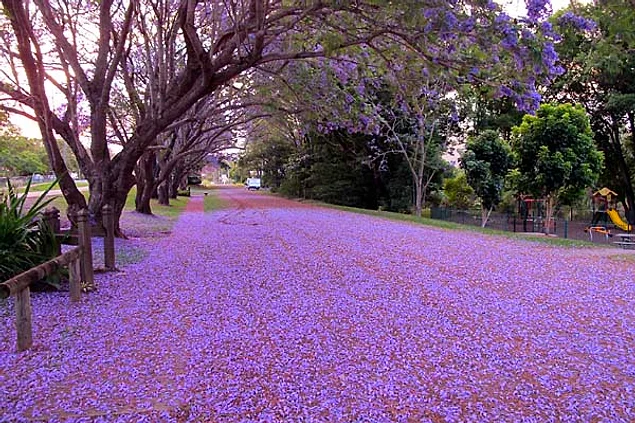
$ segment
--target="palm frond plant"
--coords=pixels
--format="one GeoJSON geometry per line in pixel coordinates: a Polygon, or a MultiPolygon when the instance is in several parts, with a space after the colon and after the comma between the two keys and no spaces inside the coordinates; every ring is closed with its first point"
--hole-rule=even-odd
{"type": "MultiPolygon", "coordinates": [[[[6,280],[29,269],[54,258],[57,252],[57,241],[53,232],[41,219],[42,210],[55,198],[46,198],[56,181],[44,190],[29,208],[26,203],[31,184],[30,178],[23,192],[18,194],[9,180],[6,194],[0,201],[0,281],[6,280]]],[[[58,278],[54,277],[48,282],[53,285],[57,285],[58,278]]]]}

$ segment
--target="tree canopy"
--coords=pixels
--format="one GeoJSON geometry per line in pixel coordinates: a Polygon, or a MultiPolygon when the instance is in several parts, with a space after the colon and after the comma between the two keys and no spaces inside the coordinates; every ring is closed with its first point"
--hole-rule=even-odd
{"type": "Polygon", "coordinates": [[[567,101],[583,105],[588,112],[597,144],[605,153],[606,167],[602,177],[603,183],[614,188],[618,192],[628,211],[631,222],[635,221],[635,192],[633,188],[633,156],[635,152],[635,57],[635,10],[631,2],[624,0],[609,0],[558,12],[551,20],[557,26],[561,34],[561,40],[556,43],[556,48],[565,72],[549,88],[547,96],[554,101],[567,101]]]}
{"type": "Polygon", "coordinates": [[[483,213],[482,218],[482,226],[486,225],[489,213],[500,202],[506,176],[511,166],[511,152],[509,146],[502,140],[497,132],[492,130],[487,130],[468,141],[465,151],[460,160],[460,166],[465,172],[468,183],[480,199],[483,213]]]}
{"type": "MultiPolygon", "coordinates": [[[[3,109],[32,117],[39,124],[52,168],[58,176],[67,202],[75,209],[87,206],[84,198],[67,175],[67,166],[54,137],[61,136],[73,152],[90,185],[89,210],[98,221],[103,204],[112,204],[119,216],[130,188],[137,182],[135,171],[139,159],[171,130],[184,121],[182,117],[210,95],[233,99],[232,87],[246,86],[258,71],[274,77],[301,60],[312,60],[321,73],[329,74],[345,86],[354,81],[358,94],[382,80],[394,89],[396,103],[416,105],[399,93],[402,80],[408,87],[400,93],[414,93],[413,100],[424,94],[415,77],[425,72],[448,81],[450,87],[464,83],[482,83],[493,95],[510,97],[523,109],[535,109],[539,102],[538,85],[559,73],[553,43],[555,35],[545,19],[550,15],[547,1],[527,0],[527,17],[512,19],[494,1],[468,0],[448,0],[425,5],[408,1],[387,2],[359,1],[276,2],[261,0],[243,0],[232,2],[185,0],[105,0],[98,2],[47,0],[2,0],[5,14],[1,23],[4,45],[0,59],[9,71],[3,73],[0,89],[11,102],[2,102],[3,109]],[[114,155],[107,146],[115,142],[122,147],[114,155]],[[32,110],[15,108],[15,101],[32,110]],[[84,147],[83,138],[90,137],[90,145],[84,147]]],[[[221,100],[227,106],[207,115],[222,122],[234,108],[250,106],[221,100]]],[[[313,92],[313,104],[327,104],[313,92]]],[[[366,126],[363,113],[356,120],[366,126]]]]}
{"type": "Polygon", "coordinates": [[[545,104],[540,107],[535,116],[525,115],[520,126],[514,128],[512,140],[516,165],[519,175],[517,188],[520,192],[533,195],[537,198],[546,198],[548,202],[547,218],[551,218],[553,209],[561,198],[570,199],[582,193],[585,188],[594,185],[603,165],[603,155],[597,148],[594,142],[588,116],[582,107],[569,104],[545,104]]]}

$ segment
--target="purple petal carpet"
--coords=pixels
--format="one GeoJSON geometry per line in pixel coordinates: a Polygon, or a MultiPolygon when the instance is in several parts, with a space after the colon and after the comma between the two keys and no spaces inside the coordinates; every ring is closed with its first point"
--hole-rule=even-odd
{"type": "Polygon", "coordinates": [[[635,256],[621,250],[564,248],[473,233],[438,229],[314,207],[238,190],[220,190],[233,207],[207,214],[201,213],[202,197],[193,197],[188,211],[181,216],[170,236],[138,241],[149,253],[141,263],[125,266],[122,272],[96,275],[99,291],[83,296],[81,304],[70,304],[67,293],[33,294],[34,348],[16,354],[13,300],[0,304],[0,421],[105,422],[623,422],[635,421],[635,256]]]}

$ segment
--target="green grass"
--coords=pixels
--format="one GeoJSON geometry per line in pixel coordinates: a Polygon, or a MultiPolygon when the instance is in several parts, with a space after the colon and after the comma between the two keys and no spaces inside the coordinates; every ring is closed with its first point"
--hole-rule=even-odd
{"type": "Polygon", "coordinates": [[[366,215],[384,218],[395,221],[407,222],[451,230],[476,232],[481,234],[501,236],[512,239],[543,243],[558,246],[592,248],[605,248],[607,244],[594,244],[590,242],[584,241],[536,235],[529,235],[487,228],[483,228],[479,226],[467,225],[425,217],[420,218],[413,215],[384,211],[376,211],[329,204],[320,202],[310,201],[310,203],[329,208],[366,215]]]}
{"type": "MultiPolygon", "coordinates": [[[[151,207],[153,214],[166,217],[178,217],[184,209],[189,200],[187,197],[180,197],[180,196],[175,199],[170,199],[170,205],[166,206],[160,205],[156,199],[151,199],[151,207]]],[[[131,211],[135,210],[135,199],[137,191],[136,186],[131,189],[128,195],[124,208],[125,211],[131,211]]]]}
{"type": "Polygon", "coordinates": [[[124,208],[124,210],[126,210],[130,211],[135,209],[135,199],[137,191],[137,187],[135,185],[128,194],[124,208]]]}
{"type": "MultiPolygon", "coordinates": [[[[170,199],[170,206],[159,205],[157,200],[153,199],[151,201],[151,208],[154,215],[172,218],[174,221],[181,213],[189,200],[187,197],[179,197],[176,199],[170,199]]],[[[61,194],[57,194],[48,207],[56,207],[63,214],[65,214],[67,209],[67,205],[65,200],[61,194]]],[[[133,187],[129,193],[124,207],[124,211],[131,211],[135,210],[135,205],[136,187],[133,187]]],[[[88,202],[89,195],[89,191],[82,191],[82,193],[88,202]]],[[[34,202],[35,198],[28,200],[34,202]]]]}
{"type": "Polygon", "coordinates": [[[177,197],[177,199],[170,199],[170,206],[159,205],[157,200],[151,200],[151,208],[154,214],[160,216],[175,218],[176,219],[182,213],[186,206],[189,201],[189,197],[177,197]]]}
{"type": "MultiPolygon", "coordinates": [[[[29,192],[40,192],[44,191],[50,187],[51,183],[47,182],[43,183],[34,184],[30,186],[29,192]]],[[[86,181],[75,181],[77,188],[88,187],[88,182],[86,181]]],[[[16,192],[21,193],[25,191],[25,187],[16,188],[16,192]]],[[[52,189],[54,190],[59,189],[59,184],[56,182],[52,189]]]]}
{"type": "Polygon", "coordinates": [[[116,262],[118,266],[123,266],[138,263],[142,261],[149,254],[146,250],[141,248],[137,248],[125,245],[120,245],[116,250],[116,262]]]}
{"type": "Polygon", "coordinates": [[[216,192],[212,191],[207,193],[204,198],[204,212],[209,212],[221,209],[227,207],[226,202],[219,197],[216,192]]]}

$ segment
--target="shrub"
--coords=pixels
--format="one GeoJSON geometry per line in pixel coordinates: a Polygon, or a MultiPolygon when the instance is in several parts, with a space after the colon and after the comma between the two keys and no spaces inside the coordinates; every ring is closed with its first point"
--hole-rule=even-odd
{"type": "MultiPolygon", "coordinates": [[[[40,195],[28,210],[25,204],[31,184],[30,179],[23,193],[18,194],[9,181],[7,194],[2,197],[0,204],[0,281],[6,280],[29,269],[47,261],[56,256],[58,249],[57,241],[53,232],[41,219],[41,212],[53,200],[45,198],[57,180],[40,195]]],[[[48,282],[52,285],[57,286],[58,277],[53,277],[48,282]]]]}

